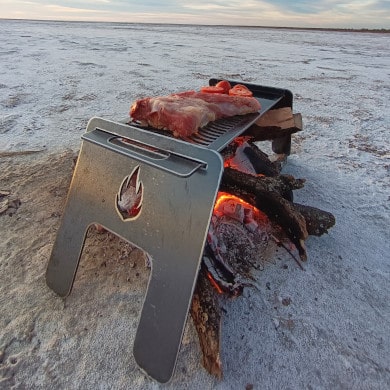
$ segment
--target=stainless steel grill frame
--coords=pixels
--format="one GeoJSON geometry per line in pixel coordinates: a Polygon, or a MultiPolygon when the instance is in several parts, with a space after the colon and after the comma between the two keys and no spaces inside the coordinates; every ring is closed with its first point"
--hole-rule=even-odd
{"type": "MultiPolygon", "coordinates": [[[[262,104],[262,111],[257,114],[227,119],[211,124],[187,142],[123,123],[94,118],[89,121],[86,132],[82,137],[82,145],[70,188],[64,212],[46,271],[46,282],[59,296],[67,296],[71,291],[76,274],[87,230],[91,224],[98,223],[115,234],[149,253],[153,258],[151,274],[140,318],[133,349],[134,356],[139,366],[150,376],[160,382],[167,382],[173,374],[184,328],[195,285],[214,204],[223,170],[223,162],[219,152],[237,136],[241,134],[268,109],[288,106],[292,107],[292,95],[288,90],[248,85],[262,104]],[[144,188],[142,212],[133,220],[124,220],[118,212],[116,203],[119,190],[130,173],[138,171],[144,188]]],[[[290,138],[286,138],[274,147],[281,152],[289,153],[290,138]]],[[[219,80],[211,78],[210,86],[219,80]]]]}

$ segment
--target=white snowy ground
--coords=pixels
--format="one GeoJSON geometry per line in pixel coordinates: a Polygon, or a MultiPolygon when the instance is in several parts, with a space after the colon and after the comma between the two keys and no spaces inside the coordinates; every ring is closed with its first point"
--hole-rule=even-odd
{"type": "Polygon", "coordinates": [[[0,189],[21,200],[21,205],[14,215],[0,214],[0,387],[20,389],[91,389],[245,389],[249,384],[258,389],[385,389],[390,384],[390,266],[390,212],[390,148],[390,35],[381,34],[216,27],[36,22],[0,20],[0,189]],[[302,272],[291,259],[284,258],[269,265],[259,274],[260,291],[247,289],[243,297],[226,303],[223,324],[222,357],[225,378],[219,381],[208,375],[201,365],[198,341],[192,322],[188,321],[175,375],[168,385],[160,385],[147,378],[136,366],[132,352],[135,331],[149,272],[143,265],[142,253],[134,251],[110,235],[92,235],[71,295],[65,301],[56,296],[45,284],[44,275],[71,176],[72,158],[78,150],[87,121],[95,115],[120,121],[126,117],[132,101],[142,96],[160,95],[205,85],[212,76],[290,89],[294,94],[294,111],[303,113],[304,131],[294,136],[292,152],[284,171],[307,180],[305,188],[294,193],[296,201],[333,212],[337,224],[326,236],[307,239],[309,259],[302,272]],[[12,153],[26,150],[41,151],[27,156],[12,153]],[[292,299],[288,307],[282,304],[283,297],[292,299]]]}

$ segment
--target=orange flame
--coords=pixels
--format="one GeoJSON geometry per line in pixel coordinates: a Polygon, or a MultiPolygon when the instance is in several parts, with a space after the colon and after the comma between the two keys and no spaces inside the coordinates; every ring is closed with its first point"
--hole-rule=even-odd
{"type": "MultiPolygon", "coordinates": [[[[252,138],[248,136],[239,136],[234,139],[231,144],[235,146],[237,148],[244,144],[246,142],[252,138]]],[[[233,160],[235,156],[234,155],[224,161],[224,167],[240,168],[234,164],[232,160],[233,160]]]]}
{"type": "Polygon", "coordinates": [[[249,140],[253,138],[249,136],[238,136],[240,137],[236,137],[233,141],[233,143],[237,145],[238,148],[240,146],[249,140]]]}
{"type": "Polygon", "coordinates": [[[218,209],[223,202],[230,200],[232,200],[243,205],[244,206],[248,208],[252,208],[256,210],[257,210],[257,208],[251,205],[240,198],[234,195],[228,193],[222,192],[218,192],[218,196],[214,207],[214,211],[218,210],[218,209]]]}

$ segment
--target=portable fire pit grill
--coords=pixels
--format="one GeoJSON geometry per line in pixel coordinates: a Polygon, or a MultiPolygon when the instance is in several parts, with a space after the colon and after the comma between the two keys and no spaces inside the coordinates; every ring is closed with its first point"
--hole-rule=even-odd
{"type": "MultiPolygon", "coordinates": [[[[262,107],[259,113],[224,119],[211,123],[190,139],[184,141],[131,124],[92,118],[88,124],[71,184],[63,216],[48,264],[46,276],[47,284],[59,295],[64,297],[70,293],[76,274],[88,227],[96,223],[147,252],[153,258],[151,273],[135,339],[133,351],[136,362],[148,375],[160,382],[167,382],[173,373],[199,269],[209,225],[223,170],[223,162],[219,151],[248,128],[262,115],[271,108],[292,107],[292,94],[289,90],[246,84],[260,102],[262,107]],[[133,201],[131,210],[125,213],[121,205],[130,197],[133,201]]],[[[287,136],[272,142],[275,153],[289,153],[291,138],[287,136]]],[[[210,79],[211,86],[220,80],[210,79]]]]}

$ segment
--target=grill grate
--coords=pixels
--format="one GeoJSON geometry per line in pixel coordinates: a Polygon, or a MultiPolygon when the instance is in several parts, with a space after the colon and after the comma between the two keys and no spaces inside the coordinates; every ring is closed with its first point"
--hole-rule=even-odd
{"type": "MultiPolygon", "coordinates": [[[[238,116],[218,119],[218,120],[211,122],[204,127],[199,129],[199,131],[189,137],[183,137],[182,139],[187,142],[208,148],[216,151],[220,151],[230,143],[236,137],[241,134],[255,122],[265,111],[261,110],[260,112],[238,116]]],[[[163,130],[159,130],[149,126],[142,126],[139,122],[131,121],[124,121],[128,125],[150,131],[162,135],[174,138],[174,136],[169,131],[163,130]]]]}
{"type": "MultiPolygon", "coordinates": [[[[292,106],[292,94],[287,90],[249,84],[245,84],[253,92],[253,96],[261,103],[261,110],[258,112],[244,115],[240,115],[219,119],[208,124],[190,137],[183,138],[184,141],[217,151],[221,151],[237,137],[240,135],[259,119],[262,115],[270,109],[280,106],[292,106]]],[[[152,127],[143,125],[139,121],[124,120],[126,124],[170,137],[174,138],[171,132],[157,129],[152,127]]],[[[213,86],[218,80],[212,79],[208,82],[213,86]]],[[[231,82],[232,86],[237,83],[231,82]]]]}
{"type": "Polygon", "coordinates": [[[213,122],[211,122],[205,127],[200,129],[199,132],[185,139],[186,141],[200,145],[217,151],[221,151],[226,146],[236,137],[241,134],[257,120],[262,115],[259,113],[254,113],[241,116],[235,116],[227,118],[223,118],[213,122]]]}

